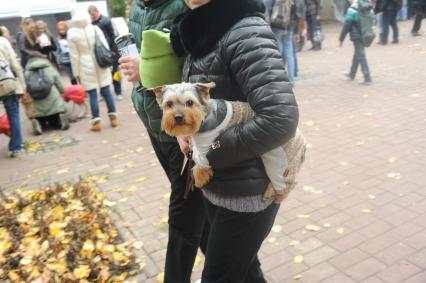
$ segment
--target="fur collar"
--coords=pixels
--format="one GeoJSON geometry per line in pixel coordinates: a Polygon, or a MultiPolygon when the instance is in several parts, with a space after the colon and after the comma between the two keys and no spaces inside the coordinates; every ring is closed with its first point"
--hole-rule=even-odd
{"type": "Polygon", "coordinates": [[[204,56],[214,49],[217,43],[228,30],[240,20],[246,17],[253,16],[263,16],[265,8],[262,0],[212,0],[209,3],[187,12],[176,18],[175,23],[172,29],[171,39],[173,48],[178,56],[189,54],[196,58],[204,56]]]}

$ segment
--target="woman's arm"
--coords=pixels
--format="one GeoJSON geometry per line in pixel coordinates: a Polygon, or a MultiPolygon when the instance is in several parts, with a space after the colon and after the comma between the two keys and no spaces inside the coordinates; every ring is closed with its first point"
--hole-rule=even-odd
{"type": "Polygon", "coordinates": [[[228,41],[222,51],[231,74],[242,91],[247,97],[248,102],[255,113],[255,118],[227,130],[216,139],[221,146],[215,150],[211,149],[207,155],[210,165],[215,169],[225,169],[246,160],[255,158],[278,146],[284,144],[294,136],[298,122],[298,109],[291,85],[288,81],[283,61],[276,45],[275,37],[266,24],[259,19],[260,24],[253,26],[246,26],[235,30],[228,36],[228,41]]]}

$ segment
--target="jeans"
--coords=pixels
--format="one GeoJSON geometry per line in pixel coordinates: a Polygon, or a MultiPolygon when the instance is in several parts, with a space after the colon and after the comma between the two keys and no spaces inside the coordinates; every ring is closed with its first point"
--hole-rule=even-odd
{"type": "Polygon", "coordinates": [[[397,18],[399,20],[407,20],[408,18],[408,2],[407,0],[403,0],[402,2],[402,6],[400,10],[398,11],[397,18]]]}
{"type": "Polygon", "coordinates": [[[353,80],[354,79],[356,75],[358,67],[358,65],[361,65],[361,69],[364,75],[364,79],[367,80],[371,80],[371,78],[365,52],[365,48],[361,40],[360,39],[358,40],[353,41],[354,47],[354,54],[350,71],[350,76],[353,80]]]}
{"type": "Polygon", "coordinates": [[[185,170],[182,175],[180,173],[184,157],[177,142],[161,142],[149,135],[154,150],[171,184],[171,192],[169,206],[169,229],[168,242],[166,254],[164,278],[164,283],[190,283],[192,270],[199,246],[204,253],[206,249],[209,228],[206,224],[205,211],[202,199],[202,193],[200,189],[196,189],[189,194],[187,199],[183,198],[186,187],[188,170],[185,170]]]}
{"type": "Polygon", "coordinates": [[[121,81],[117,80],[119,81],[113,80],[113,85],[115,94],[118,95],[122,95],[122,90],[121,81]]]}
{"type": "Polygon", "coordinates": [[[310,36],[310,39],[312,43],[312,49],[316,50],[321,49],[321,42],[318,42],[314,41],[314,35],[315,27],[319,25],[319,23],[317,19],[315,18],[318,16],[314,15],[306,15],[307,29],[308,32],[310,36]]]}
{"type": "MultiPolygon", "coordinates": [[[[103,97],[106,103],[108,111],[108,114],[115,114],[116,112],[114,101],[111,94],[109,86],[105,86],[100,89],[101,96],[103,97]]],[[[97,91],[96,89],[92,89],[92,90],[87,91],[89,95],[90,99],[90,104],[92,115],[92,119],[96,119],[99,118],[99,108],[97,95],[97,91]]]]}
{"type": "Polygon", "coordinates": [[[289,81],[292,82],[294,81],[295,73],[295,54],[293,41],[293,32],[282,30],[284,29],[279,29],[273,28],[273,31],[277,40],[279,49],[286,65],[287,65],[287,72],[289,81]]]}
{"type": "Polygon", "coordinates": [[[296,55],[297,51],[297,45],[294,39],[293,41],[293,50],[295,66],[294,69],[294,77],[297,77],[298,75],[298,64],[297,53],[296,55]]]}
{"type": "Polygon", "coordinates": [[[381,41],[382,43],[386,44],[388,40],[389,28],[389,26],[391,26],[393,31],[393,40],[394,42],[398,42],[399,34],[397,22],[396,16],[397,18],[397,11],[395,10],[387,10],[383,12],[383,31],[381,41]]]}
{"type": "Polygon", "coordinates": [[[10,124],[10,139],[8,147],[9,151],[18,151],[22,149],[22,139],[20,122],[19,107],[19,96],[15,95],[11,95],[5,96],[0,98],[2,100],[5,107],[7,116],[10,124]]]}
{"type": "Polygon", "coordinates": [[[202,275],[202,283],[266,283],[257,254],[264,240],[270,232],[279,209],[280,205],[273,203],[263,211],[252,213],[247,213],[235,212],[215,205],[205,198],[204,199],[208,221],[210,225],[210,231],[205,258],[204,269],[202,275]]]}

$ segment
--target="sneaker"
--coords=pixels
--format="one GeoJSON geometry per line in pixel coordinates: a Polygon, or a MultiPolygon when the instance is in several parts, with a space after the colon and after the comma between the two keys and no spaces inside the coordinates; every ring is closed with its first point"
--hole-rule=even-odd
{"type": "Polygon", "coordinates": [[[64,131],[69,129],[70,127],[69,121],[68,117],[64,114],[60,114],[60,117],[59,115],[61,126],[61,130],[65,130],[64,131]]]}
{"type": "Polygon", "coordinates": [[[42,134],[42,128],[38,120],[36,119],[32,119],[31,121],[32,125],[33,133],[37,136],[42,134]]]}
{"type": "Polygon", "coordinates": [[[372,83],[372,79],[370,78],[365,78],[364,80],[360,81],[360,84],[365,85],[370,85],[372,83]]]}
{"type": "Polygon", "coordinates": [[[124,98],[124,96],[122,95],[117,95],[116,98],[117,101],[122,101],[124,98]]]}
{"type": "Polygon", "coordinates": [[[343,73],[344,75],[345,76],[349,79],[353,81],[355,78],[356,77],[352,76],[350,72],[345,72],[343,73]]]}
{"type": "Polygon", "coordinates": [[[13,151],[9,151],[8,153],[8,157],[11,158],[16,158],[20,157],[21,153],[21,150],[15,150],[13,151]]]}
{"type": "Polygon", "coordinates": [[[92,121],[90,128],[90,131],[99,132],[101,131],[101,124],[100,120],[96,120],[92,121]]]}
{"type": "Polygon", "coordinates": [[[417,37],[415,36],[420,36],[421,34],[417,31],[415,32],[411,32],[411,35],[417,37]]]}
{"type": "Polygon", "coordinates": [[[117,117],[116,115],[112,114],[110,116],[109,114],[110,122],[110,126],[114,128],[118,126],[117,117]]]}

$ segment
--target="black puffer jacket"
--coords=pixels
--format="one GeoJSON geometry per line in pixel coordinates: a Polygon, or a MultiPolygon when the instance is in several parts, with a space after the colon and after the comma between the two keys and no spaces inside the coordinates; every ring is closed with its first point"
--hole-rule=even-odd
{"type": "Polygon", "coordinates": [[[259,156],[264,153],[284,143],[293,137],[298,123],[298,107],[281,58],[274,35],[267,23],[263,20],[264,7],[261,0],[215,0],[178,18],[172,33],[172,43],[177,55],[186,55],[183,72],[183,80],[191,82],[216,82],[216,87],[211,92],[211,97],[234,101],[248,101],[257,115],[254,119],[227,130],[218,137],[220,147],[208,153],[207,158],[214,171],[214,177],[205,188],[224,195],[254,195],[263,193],[269,181],[259,156]]]}

